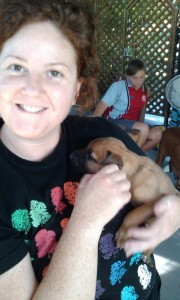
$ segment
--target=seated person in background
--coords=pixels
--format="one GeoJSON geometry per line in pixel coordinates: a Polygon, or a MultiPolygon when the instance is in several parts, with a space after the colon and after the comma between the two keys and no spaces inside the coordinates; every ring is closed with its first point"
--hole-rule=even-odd
{"type": "Polygon", "coordinates": [[[145,112],[148,101],[150,97],[148,88],[143,84],[145,83],[146,71],[144,63],[140,60],[136,59],[131,61],[128,65],[126,72],[126,80],[120,80],[112,84],[102,99],[98,104],[94,113],[93,116],[104,116],[111,121],[116,123],[122,127],[126,126],[127,130],[136,129],[140,130],[140,136],[139,145],[145,152],[149,150],[154,148],[160,141],[162,136],[162,132],[161,128],[157,127],[149,128],[149,126],[144,123],[145,112]]]}
{"type": "Polygon", "coordinates": [[[172,108],[171,115],[169,123],[169,127],[180,127],[180,110],[175,109],[177,108],[172,108]]]}

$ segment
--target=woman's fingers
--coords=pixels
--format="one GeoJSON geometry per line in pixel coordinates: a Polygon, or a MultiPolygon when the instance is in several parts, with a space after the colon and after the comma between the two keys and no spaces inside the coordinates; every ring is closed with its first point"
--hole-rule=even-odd
{"type": "Polygon", "coordinates": [[[154,212],[156,216],[159,216],[166,212],[166,211],[172,207],[173,203],[173,201],[170,201],[170,196],[166,196],[168,197],[165,197],[160,200],[155,204],[154,208],[154,212]]]}
{"type": "Polygon", "coordinates": [[[127,233],[126,236],[128,239],[145,240],[150,238],[150,236],[154,233],[153,226],[154,228],[153,224],[151,227],[147,228],[148,227],[134,228],[130,228],[127,233]]]}
{"type": "Polygon", "coordinates": [[[130,182],[126,180],[121,180],[123,181],[117,181],[117,185],[119,185],[119,189],[121,193],[128,192],[129,192],[131,186],[130,182]]]}
{"type": "Polygon", "coordinates": [[[130,182],[126,178],[126,174],[118,169],[117,165],[108,165],[103,168],[95,174],[91,175],[85,175],[81,181],[77,193],[75,208],[75,213],[81,214],[86,217],[87,223],[89,219],[91,223],[98,224],[102,227],[110,221],[118,212],[131,198],[130,189],[130,182]]]}
{"type": "Polygon", "coordinates": [[[162,223],[164,223],[164,228],[166,228],[166,234],[167,238],[180,228],[180,193],[179,196],[170,195],[165,197],[164,197],[156,203],[155,202],[154,209],[154,215],[155,215],[157,219],[162,220],[162,223]]]}
{"type": "Polygon", "coordinates": [[[80,182],[81,186],[82,185],[88,184],[86,183],[91,179],[93,175],[91,174],[87,174],[83,176],[80,182]]]}
{"type": "Polygon", "coordinates": [[[146,250],[153,249],[153,247],[150,247],[148,242],[146,241],[141,242],[137,241],[134,241],[125,248],[124,249],[127,258],[138,252],[145,252],[146,250]]]}
{"type": "Polygon", "coordinates": [[[134,228],[130,228],[127,233],[128,240],[124,243],[124,248],[127,256],[129,256],[136,252],[141,251],[145,251],[154,248],[158,245],[163,241],[167,239],[174,233],[175,233],[178,228],[180,228],[180,217],[179,219],[180,211],[180,197],[176,196],[168,196],[163,198],[155,204],[154,209],[154,213],[156,216],[150,225],[146,227],[134,228]]]}
{"type": "Polygon", "coordinates": [[[107,165],[102,168],[98,173],[101,174],[110,174],[116,171],[119,171],[119,169],[117,165],[115,164],[109,164],[111,165],[107,165]]]}
{"type": "Polygon", "coordinates": [[[157,224],[155,223],[148,228],[140,229],[133,229],[131,232],[131,236],[124,244],[124,249],[126,253],[127,256],[129,256],[137,252],[142,252],[151,249],[155,248],[161,241],[162,243],[163,237],[159,238],[159,231],[155,228],[157,224]]]}

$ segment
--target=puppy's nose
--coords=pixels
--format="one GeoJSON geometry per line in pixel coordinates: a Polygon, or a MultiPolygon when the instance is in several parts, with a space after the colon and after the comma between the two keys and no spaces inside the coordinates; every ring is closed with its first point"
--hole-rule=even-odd
{"type": "Polygon", "coordinates": [[[78,151],[73,151],[70,155],[70,160],[72,164],[73,165],[77,167],[80,167],[82,158],[81,157],[81,156],[78,151]]]}
{"type": "Polygon", "coordinates": [[[73,151],[70,155],[70,160],[73,160],[74,156],[74,152],[73,151]]]}
{"type": "Polygon", "coordinates": [[[77,156],[76,152],[72,152],[70,155],[70,160],[73,161],[77,161],[77,156]]]}

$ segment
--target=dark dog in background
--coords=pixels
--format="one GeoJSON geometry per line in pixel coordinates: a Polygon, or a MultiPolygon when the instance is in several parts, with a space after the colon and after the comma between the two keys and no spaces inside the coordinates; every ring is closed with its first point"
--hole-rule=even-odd
{"type": "Polygon", "coordinates": [[[170,171],[174,171],[173,172],[177,181],[177,189],[180,190],[180,128],[176,127],[172,128],[170,128],[163,132],[163,134],[161,142],[159,148],[158,156],[156,162],[161,167],[164,161],[167,156],[170,156],[170,161],[169,165],[170,167],[170,171]]]}
{"type": "MultiPolygon", "coordinates": [[[[131,184],[131,191],[132,199],[131,200],[134,205],[135,209],[128,213],[124,219],[122,224],[116,235],[117,246],[122,247],[126,239],[127,230],[131,227],[138,226],[152,220],[153,216],[153,204],[163,196],[170,194],[178,194],[178,191],[174,187],[171,181],[161,168],[150,159],[146,157],[138,155],[127,149],[125,145],[120,140],[110,137],[108,138],[99,138],[89,143],[85,149],[74,151],[71,155],[71,159],[76,167],[84,171],[84,173],[95,173],[108,164],[117,164],[119,168],[125,172],[131,184]]],[[[148,259],[152,251],[151,249],[144,254],[148,261],[148,259]]]]}

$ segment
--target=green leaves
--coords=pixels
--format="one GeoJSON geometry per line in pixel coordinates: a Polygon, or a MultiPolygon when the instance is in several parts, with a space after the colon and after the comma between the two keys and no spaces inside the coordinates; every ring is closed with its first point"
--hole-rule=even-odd
{"type": "Polygon", "coordinates": [[[31,203],[30,209],[30,213],[32,220],[32,224],[34,227],[38,227],[39,225],[43,225],[49,220],[51,216],[47,211],[46,205],[42,202],[39,202],[35,200],[32,200],[31,203]]]}
{"type": "Polygon", "coordinates": [[[30,212],[26,209],[19,209],[12,213],[11,218],[12,226],[17,230],[21,232],[23,232],[23,231],[27,234],[31,227],[32,226],[37,227],[41,225],[43,225],[50,219],[51,215],[48,213],[46,205],[42,202],[36,201],[37,200],[32,200],[30,204],[30,212]]]}
{"type": "Polygon", "coordinates": [[[13,227],[17,230],[21,232],[21,231],[25,231],[26,234],[30,229],[31,227],[31,223],[29,214],[28,210],[24,209],[18,209],[11,215],[11,219],[13,227]]]}

